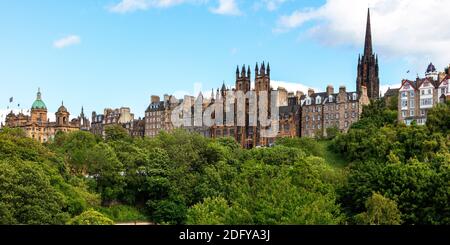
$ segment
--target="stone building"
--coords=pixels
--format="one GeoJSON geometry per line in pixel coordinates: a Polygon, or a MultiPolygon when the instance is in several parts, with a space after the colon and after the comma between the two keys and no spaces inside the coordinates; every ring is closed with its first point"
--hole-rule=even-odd
{"type": "Polygon", "coordinates": [[[281,106],[279,109],[280,118],[279,116],[279,130],[278,137],[285,137],[292,138],[300,136],[301,110],[301,105],[299,102],[299,98],[303,95],[299,94],[295,95],[291,93],[287,96],[288,104],[285,106],[281,106]]]}
{"type": "Polygon", "coordinates": [[[347,132],[353,122],[358,121],[364,105],[366,105],[370,103],[365,86],[361,87],[362,94],[358,94],[357,92],[347,92],[345,86],[341,86],[338,93],[335,93],[333,86],[329,85],[326,90],[326,92],[316,93],[312,89],[308,89],[308,93],[301,98],[302,103],[301,114],[301,136],[304,137],[327,136],[327,128],[336,128],[342,132],[347,132]]]}
{"type": "Polygon", "coordinates": [[[128,132],[131,137],[141,137],[141,138],[145,136],[145,120],[144,120],[140,118],[139,119],[135,119],[129,122],[122,124],[122,125],[128,132]]]}
{"type": "MultiPolygon", "coordinates": [[[[36,140],[42,143],[53,140],[57,132],[70,132],[80,130],[81,125],[79,119],[70,120],[70,114],[66,107],[62,104],[55,114],[56,118],[56,122],[50,122],[47,116],[48,111],[41,94],[40,90],[38,90],[36,99],[32,105],[30,115],[26,115],[22,113],[17,114],[11,113],[8,114],[5,121],[5,126],[12,128],[21,128],[25,131],[27,136],[36,140]]],[[[85,116],[80,115],[80,118],[85,116]]]]}
{"type": "MultiPolygon", "coordinates": [[[[261,133],[262,129],[267,129],[270,127],[263,127],[260,121],[259,108],[261,105],[259,94],[263,91],[267,92],[269,100],[267,105],[271,104],[270,99],[272,91],[274,91],[270,85],[270,64],[267,64],[267,69],[264,61],[261,66],[256,63],[255,70],[254,90],[251,90],[251,72],[250,67],[243,66],[241,70],[237,66],[236,73],[236,81],[234,89],[227,89],[224,84],[219,92],[216,95],[216,99],[215,103],[220,100],[223,104],[223,122],[221,125],[217,124],[213,125],[211,129],[211,135],[213,138],[224,137],[234,137],[239,144],[245,148],[252,148],[256,146],[265,146],[273,144],[276,138],[277,137],[265,137],[261,133]],[[227,97],[227,92],[236,92],[238,91],[244,92],[242,93],[247,95],[247,92],[252,91],[256,94],[257,102],[256,118],[257,118],[256,126],[252,126],[250,122],[249,100],[248,96],[245,100],[245,126],[237,126],[237,112],[234,116],[232,125],[227,125],[226,111],[227,97]]],[[[270,105],[268,107],[268,117],[271,117],[270,105]]],[[[236,106],[237,101],[231,103],[236,106]]],[[[236,112],[236,107],[234,111],[236,112]]]]}
{"type": "Polygon", "coordinates": [[[119,125],[123,126],[128,123],[132,122],[134,119],[134,115],[128,107],[120,107],[122,108],[114,109],[108,108],[104,109],[104,114],[97,114],[94,110],[92,113],[92,120],[91,125],[90,132],[96,135],[104,137],[105,135],[105,128],[110,125],[119,125]]]}
{"type": "Polygon", "coordinates": [[[414,121],[419,125],[423,125],[426,123],[428,111],[434,106],[439,103],[443,103],[450,98],[450,91],[448,67],[445,72],[437,73],[435,66],[430,62],[425,74],[425,78],[418,78],[414,81],[404,79],[399,89],[398,106],[398,121],[409,125],[414,121]]]}
{"type": "Polygon", "coordinates": [[[171,132],[174,128],[173,124],[171,121],[171,116],[172,112],[183,100],[177,100],[174,96],[170,95],[165,95],[162,101],[159,96],[152,95],[150,104],[145,112],[145,119],[144,117],[145,125],[145,137],[156,137],[160,131],[164,131],[171,132]]]}

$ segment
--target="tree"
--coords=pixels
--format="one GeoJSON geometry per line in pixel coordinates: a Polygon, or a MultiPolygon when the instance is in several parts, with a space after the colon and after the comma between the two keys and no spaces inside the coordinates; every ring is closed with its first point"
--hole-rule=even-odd
{"type": "Polygon", "coordinates": [[[108,141],[131,140],[131,138],[128,133],[127,130],[120,125],[113,124],[115,125],[109,125],[105,127],[105,140],[108,141]]]}
{"type": "Polygon", "coordinates": [[[438,104],[429,111],[427,115],[427,120],[426,124],[428,128],[429,128],[431,132],[436,132],[448,135],[450,132],[450,101],[447,101],[447,103],[442,103],[438,104]]]}
{"type": "Polygon", "coordinates": [[[67,225],[113,225],[114,221],[110,219],[101,213],[96,211],[92,209],[90,209],[75,217],[68,221],[67,225]]]}
{"type": "Polygon", "coordinates": [[[401,225],[401,214],[397,207],[397,205],[395,201],[389,199],[378,193],[374,193],[370,198],[368,198],[365,205],[367,210],[366,212],[356,215],[355,219],[358,224],[379,225],[401,225]]]}
{"type": "Polygon", "coordinates": [[[65,208],[64,195],[50,184],[51,177],[46,172],[46,166],[41,166],[40,164],[23,160],[9,161],[0,160],[0,224],[63,224],[70,215],[62,210],[65,208]]]}
{"type": "Polygon", "coordinates": [[[97,190],[101,193],[102,199],[104,204],[107,204],[119,197],[123,190],[124,183],[124,171],[123,166],[119,160],[118,160],[116,155],[112,148],[108,144],[104,143],[99,143],[93,147],[88,156],[87,160],[89,168],[89,174],[96,179],[96,184],[97,190]]]}

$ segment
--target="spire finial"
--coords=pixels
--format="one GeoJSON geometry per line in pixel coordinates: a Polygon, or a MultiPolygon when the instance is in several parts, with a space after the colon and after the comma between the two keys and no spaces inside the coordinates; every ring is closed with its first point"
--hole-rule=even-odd
{"type": "Polygon", "coordinates": [[[365,41],[364,56],[368,57],[369,56],[373,53],[372,50],[372,40],[371,29],[370,12],[370,8],[368,8],[367,17],[366,32],[365,41]]]}
{"type": "Polygon", "coordinates": [[[40,88],[38,88],[37,97],[36,99],[39,100],[41,100],[41,95],[40,88]]]}

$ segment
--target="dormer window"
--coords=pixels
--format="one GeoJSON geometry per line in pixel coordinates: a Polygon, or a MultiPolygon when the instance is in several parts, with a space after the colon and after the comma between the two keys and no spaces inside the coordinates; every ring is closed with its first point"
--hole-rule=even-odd
{"type": "Polygon", "coordinates": [[[353,96],[353,100],[357,100],[357,95],[358,94],[354,93],[351,95],[353,96]]]}
{"type": "Polygon", "coordinates": [[[321,97],[319,96],[317,97],[316,98],[316,104],[320,104],[321,102],[321,97]]]}
{"type": "Polygon", "coordinates": [[[329,98],[329,102],[331,102],[332,104],[333,100],[333,96],[330,95],[329,98]]]}
{"type": "Polygon", "coordinates": [[[311,99],[309,97],[306,101],[306,104],[309,105],[311,104],[311,99]]]}

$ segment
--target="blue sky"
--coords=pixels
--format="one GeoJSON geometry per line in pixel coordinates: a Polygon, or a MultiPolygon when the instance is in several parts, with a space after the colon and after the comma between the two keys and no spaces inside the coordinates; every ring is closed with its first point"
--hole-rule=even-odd
{"type": "MultiPolygon", "coordinates": [[[[7,108],[9,97],[14,96],[15,104],[20,103],[22,108],[28,109],[33,102],[38,86],[42,91],[44,100],[51,114],[57,110],[62,100],[73,116],[78,115],[82,104],[89,116],[92,110],[102,112],[105,107],[129,106],[137,116],[143,116],[152,94],[177,93],[184,91],[193,92],[195,82],[202,84],[202,90],[207,91],[220,86],[224,80],[227,85],[233,85],[236,65],[249,64],[253,70],[256,62],[269,61],[272,69],[272,79],[323,89],[328,84],[345,85],[350,89],[355,89],[357,54],[362,52],[367,2],[357,8],[348,3],[354,13],[350,30],[343,30],[333,24],[334,19],[328,17],[339,10],[331,10],[337,0],[216,0],[125,0],[124,4],[134,4],[135,8],[124,8],[120,0],[74,1],[47,0],[35,1],[16,0],[10,1],[2,0],[0,4],[0,29],[2,33],[0,40],[0,109],[7,108]],[[353,35],[346,35],[350,31],[353,35]]],[[[373,35],[375,50],[380,56],[380,76],[383,85],[395,84],[405,77],[414,78],[416,73],[422,74],[428,61],[443,60],[437,68],[442,71],[446,60],[430,52],[396,52],[385,35],[381,35],[376,30],[383,30],[383,23],[375,18],[384,14],[379,0],[374,2],[374,31],[373,35]],[[405,70],[412,70],[410,75],[405,74],[405,70]],[[379,46],[376,39],[382,39],[379,46]]]]}

